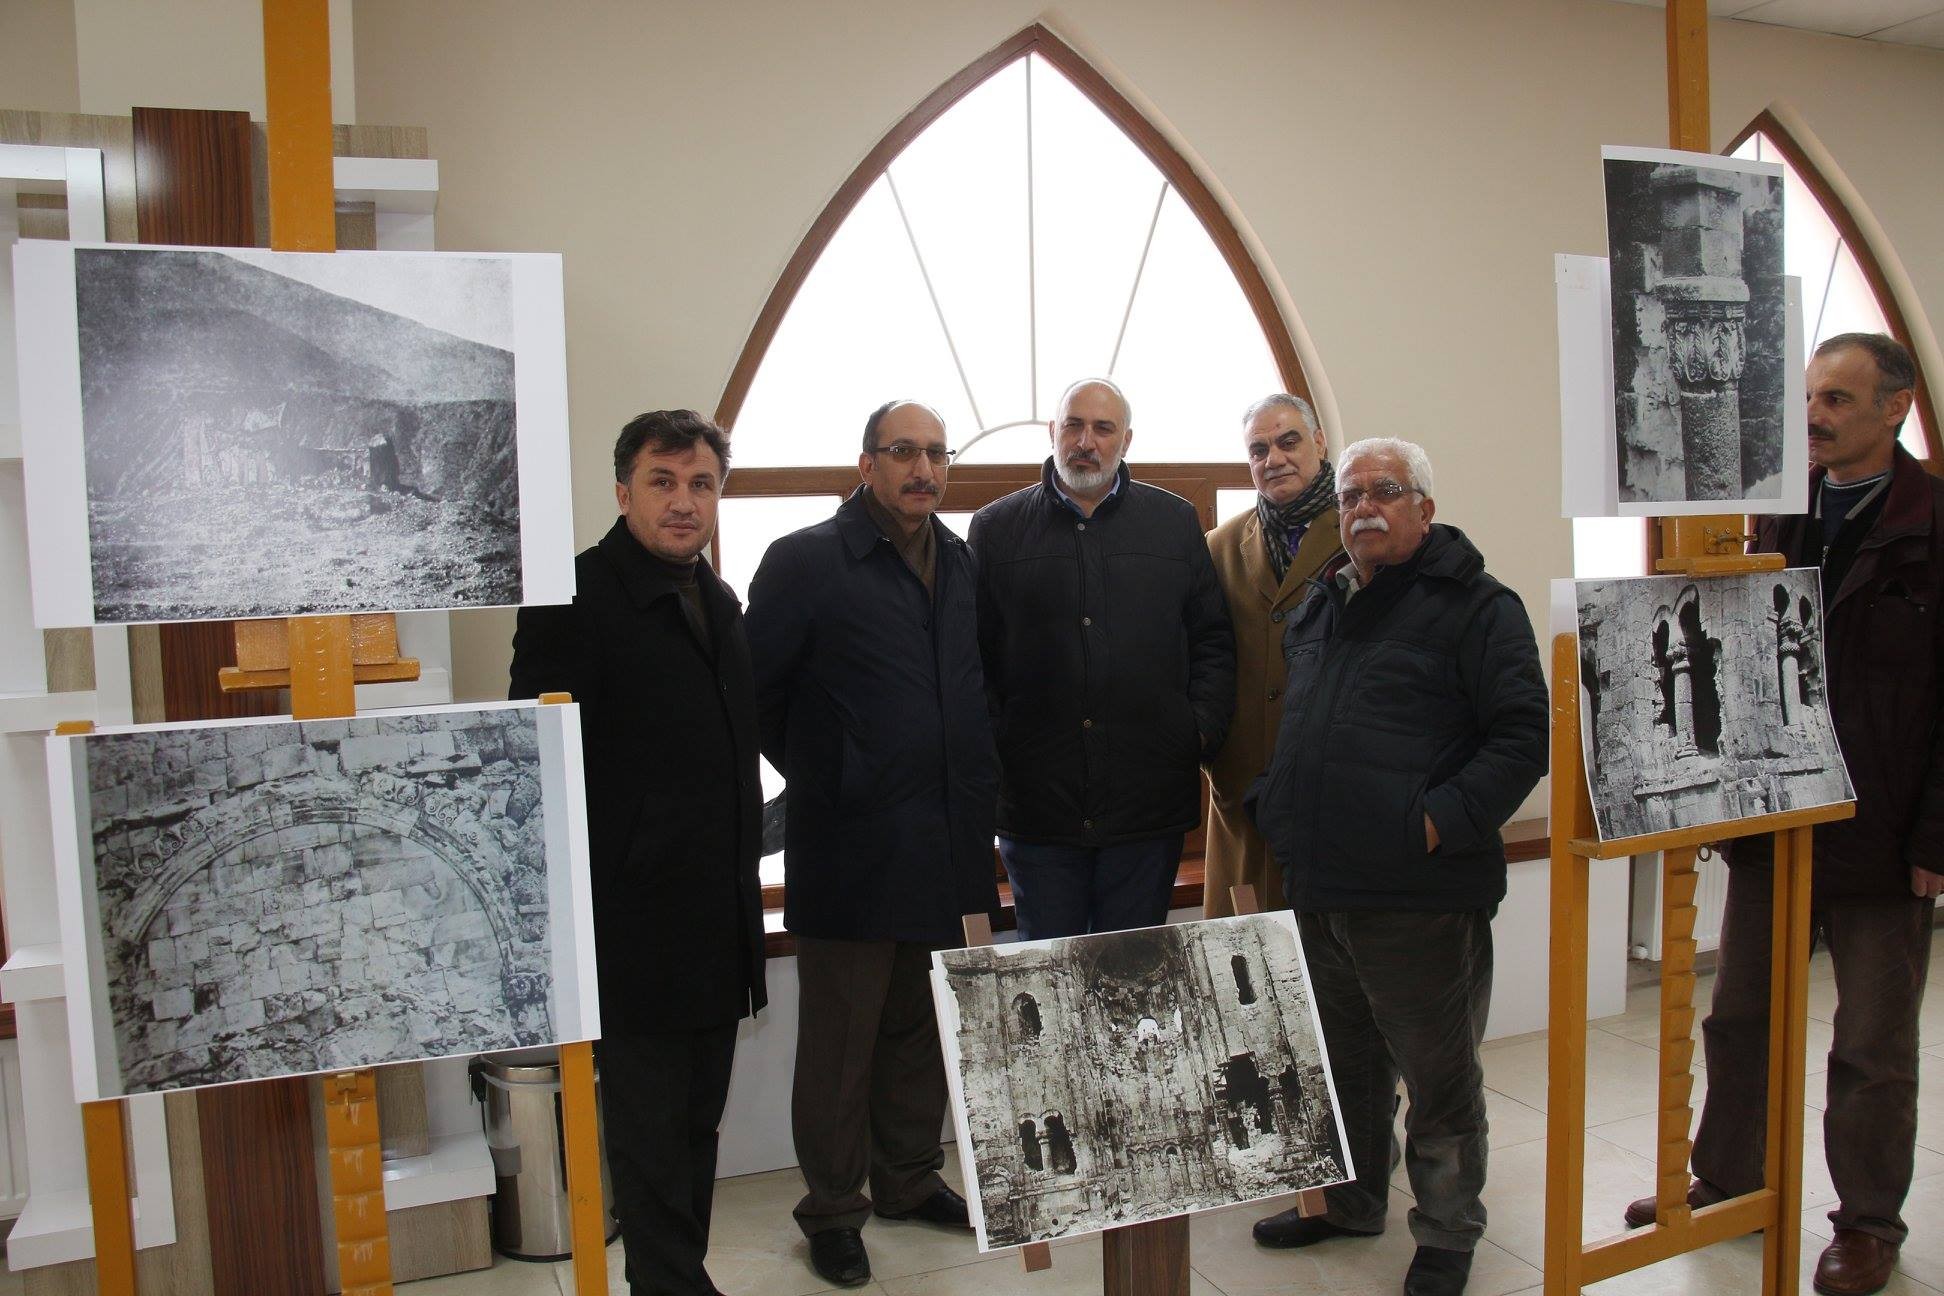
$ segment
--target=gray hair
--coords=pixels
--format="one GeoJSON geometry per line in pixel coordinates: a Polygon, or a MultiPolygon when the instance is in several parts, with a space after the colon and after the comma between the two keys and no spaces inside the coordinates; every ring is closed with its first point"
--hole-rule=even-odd
{"type": "Polygon", "coordinates": [[[1877,369],[1877,379],[1873,399],[1879,406],[1891,396],[1901,391],[1915,390],[1916,368],[1910,352],[1894,338],[1882,333],[1851,332],[1830,337],[1815,348],[1814,356],[1820,358],[1842,350],[1852,348],[1864,351],[1872,357],[1877,369]]]}
{"type": "Polygon", "coordinates": [[[1320,424],[1311,403],[1303,398],[1289,393],[1277,392],[1264,397],[1250,405],[1242,417],[1242,425],[1246,428],[1252,425],[1262,415],[1275,408],[1287,408],[1296,412],[1303,421],[1307,431],[1314,432],[1320,429],[1320,424]]]}
{"type": "Polygon", "coordinates": [[[1403,462],[1410,480],[1407,485],[1429,498],[1434,496],[1432,467],[1429,457],[1421,446],[1399,438],[1377,437],[1357,441],[1346,447],[1337,460],[1338,478],[1348,477],[1353,459],[1384,455],[1394,456],[1403,462]]]}
{"type": "Polygon", "coordinates": [[[1080,388],[1091,386],[1101,386],[1113,393],[1123,406],[1123,431],[1132,426],[1132,418],[1131,403],[1122,389],[1112,380],[1102,377],[1090,377],[1078,380],[1070,384],[1063,392],[1056,406],[1057,410],[1063,410],[1072,394],[1080,388]]]}

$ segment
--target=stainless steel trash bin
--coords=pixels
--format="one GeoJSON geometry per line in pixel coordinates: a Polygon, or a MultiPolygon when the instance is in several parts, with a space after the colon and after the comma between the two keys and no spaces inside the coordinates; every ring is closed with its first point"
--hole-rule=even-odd
{"type": "MultiPolygon", "coordinates": [[[[557,1261],[572,1254],[572,1235],[562,1133],[560,1068],[556,1048],[544,1048],[476,1057],[470,1067],[473,1094],[481,1105],[483,1125],[497,1180],[491,1213],[494,1250],[510,1258],[535,1261],[557,1261]]],[[[611,1242],[619,1231],[613,1213],[604,1141],[601,1162],[604,1237],[611,1242]]]]}

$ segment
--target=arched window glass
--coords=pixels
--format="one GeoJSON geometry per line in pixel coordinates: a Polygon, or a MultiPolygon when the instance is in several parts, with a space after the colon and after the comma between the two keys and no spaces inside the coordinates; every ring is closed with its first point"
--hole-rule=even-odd
{"type": "MultiPolygon", "coordinates": [[[[1766,112],[1748,130],[1731,151],[1734,157],[1779,163],[1784,169],[1786,226],[1785,273],[1802,279],[1805,349],[1809,351],[1827,338],[1847,332],[1886,332],[1909,345],[1909,337],[1893,298],[1878,289],[1883,280],[1869,249],[1854,233],[1854,223],[1825,182],[1813,172],[1799,147],[1766,112]]],[[[1906,449],[1921,459],[1930,458],[1931,434],[1927,404],[1921,398],[1914,406],[1900,437],[1906,449]]]]}
{"type": "Polygon", "coordinates": [[[1233,421],[1250,402],[1285,385],[1270,339],[1233,267],[1174,179],[1052,59],[1029,45],[921,128],[845,213],[786,308],[733,416],[737,468],[836,465],[854,461],[863,414],[892,395],[911,395],[938,407],[965,464],[1037,463],[1047,452],[1045,426],[1065,385],[1080,377],[1108,374],[1126,389],[1136,409],[1134,458],[1146,464],[1229,462],[1237,459],[1233,421]]]}

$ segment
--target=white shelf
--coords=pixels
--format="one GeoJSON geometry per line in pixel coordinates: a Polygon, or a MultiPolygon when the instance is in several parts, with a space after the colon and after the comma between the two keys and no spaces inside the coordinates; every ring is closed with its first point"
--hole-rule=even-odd
{"type": "Polygon", "coordinates": [[[56,724],[65,721],[93,721],[97,714],[97,694],[92,690],[53,693],[37,692],[18,692],[0,693],[0,733],[17,734],[52,731],[56,724]]]}
{"type": "Polygon", "coordinates": [[[57,944],[41,944],[20,947],[12,952],[0,970],[0,1000],[17,1004],[25,1001],[63,998],[65,993],[64,966],[61,946],[57,944]]]}
{"type": "MultiPolygon", "coordinates": [[[[30,1192],[27,1202],[7,1238],[6,1253],[9,1270],[19,1271],[92,1258],[94,1254],[92,1219],[88,1193],[84,1188],[57,1192],[30,1192]]],[[[139,1195],[133,1206],[136,1249],[171,1244],[176,1240],[173,1213],[165,1219],[154,1218],[143,1210],[143,1202],[139,1195]]]]}
{"type": "Polygon", "coordinates": [[[336,199],[341,202],[372,202],[384,211],[430,215],[436,209],[439,187],[438,164],[435,160],[362,157],[339,157],[334,159],[334,187],[336,199]]]}
{"type": "Polygon", "coordinates": [[[391,1211],[490,1195],[496,1190],[496,1179],[483,1131],[432,1138],[428,1154],[386,1163],[383,1173],[386,1210],[391,1211]]]}
{"type": "Polygon", "coordinates": [[[423,667],[419,680],[387,683],[364,684],[355,686],[355,704],[360,714],[368,710],[443,705],[452,701],[450,673],[445,667],[423,667]]]}

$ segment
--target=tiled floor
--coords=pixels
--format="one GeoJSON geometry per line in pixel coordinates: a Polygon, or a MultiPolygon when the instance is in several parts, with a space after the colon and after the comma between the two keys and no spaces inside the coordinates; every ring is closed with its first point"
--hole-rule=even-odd
{"type": "MultiPolygon", "coordinates": [[[[1502,1296],[1540,1291],[1545,1148],[1546,1048],[1543,1034],[1496,1041],[1484,1049],[1493,1148],[1486,1199],[1491,1220],[1467,1290],[1475,1296],[1502,1296]]],[[[1589,1032],[1585,1234],[1588,1241],[1616,1232],[1625,1203],[1652,1190],[1657,992],[1648,986],[1631,993],[1626,1014],[1597,1022],[1589,1032]]],[[[1400,1169],[1387,1233],[1373,1240],[1337,1241],[1294,1253],[1256,1248],[1248,1233],[1253,1219],[1289,1204],[1286,1199],[1196,1215],[1192,1225],[1193,1296],[1270,1296],[1327,1291],[1347,1296],[1398,1292],[1413,1248],[1403,1217],[1411,1201],[1400,1169]]],[[[919,1225],[875,1221],[864,1231],[875,1271],[870,1296],[1002,1296],[1006,1293],[1077,1294],[1101,1290],[1098,1238],[1058,1244],[1052,1270],[1028,1276],[1014,1253],[981,1260],[970,1237],[919,1225]]],[[[718,1286],[734,1296],[790,1296],[830,1290],[812,1271],[788,1213],[802,1188],[793,1170],[723,1181],[718,1188],[710,1267],[718,1286]]],[[[1944,1231],[1926,1225],[1944,1215],[1944,1067],[1925,1075],[1921,1091],[1916,1180],[1904,1215],[1916,1225],[1889,1296],[1944,1293],[1944,1231]]],[[[1827,957],[1820,954],[1811,964],[1808,1105],[1806,1116],[1802,1292],[1830,1230],[1824,1214],[1834,1198],[1820,1147],[1821,1058],[1827,1049],[1834,997],[1827,957]]],[[[1757,1290],[1761,1259],[1759,1239],[1743,1238],[1587,1289],[1599,1293],[1731,1293],[1757,1290]]],[[[501,1262],[489,1271],[403,1285],[402,1296],[574,1296],[571,1266],[501,1262]]],[[[1944,1061],[1944,995],[1932,995],[1921,1020],[1925,1057],[1944,1061]]],[[[608,1254],[611,1292],[625,1296],[618,1242],[608,1254]]],[[[0,1277],[0,1296],[19,1292],[18,1277],[0,1277]]],[[[1944,960],[1943,939],[1933,952],[1933,975],[1944,960]]],[[[1697,1105],[1704,1089],[1697,1049],[1697,1105]]],[[[1698,1000],[1705,1005],[1711,988],[1704,976],[1698,1000]]]]}

